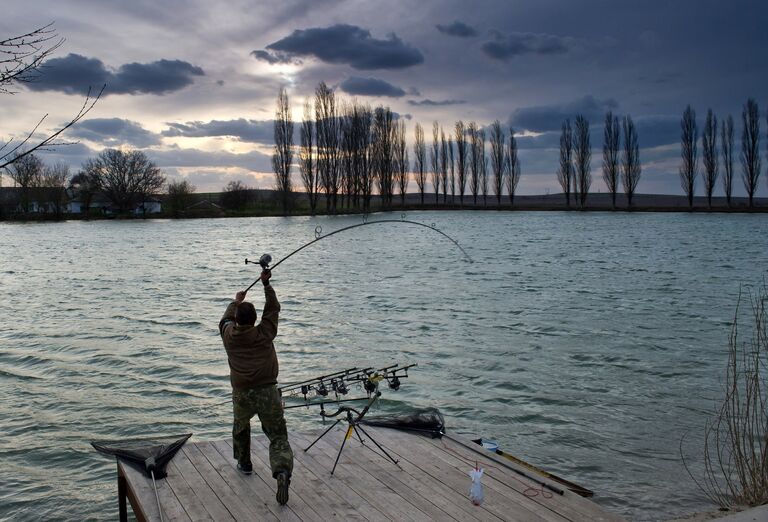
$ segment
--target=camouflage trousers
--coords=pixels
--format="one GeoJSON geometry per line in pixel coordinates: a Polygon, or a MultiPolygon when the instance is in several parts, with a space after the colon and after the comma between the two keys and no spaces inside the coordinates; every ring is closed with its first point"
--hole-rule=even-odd
{"type": "Polygon", "coordinates": [[[262,430],[269,440],[269,458],[271,470],[275,478],[280,471],[286,471],[291,475],[293,467],[293,453],[289,444],[280,393],[275,384],[252,389],[233,391],[233,411],[234,415],[233,434],[233,440],[234,458],[241,464],[250,464],[250,419],[257,414],[261,423],[262,430]]]}

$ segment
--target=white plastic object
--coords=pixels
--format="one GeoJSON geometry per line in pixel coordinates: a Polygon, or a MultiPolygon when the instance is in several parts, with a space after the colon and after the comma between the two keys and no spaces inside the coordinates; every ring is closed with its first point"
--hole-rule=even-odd
{"type": "Polygon", "coordinates": [[[469,474],[471,478],[472,482],[470,489],[469,496],[472,503],[477,506],[481,505],[484,499],[483,486],[482,488],[481,478],[484,472],[484,468],[476,468],[471,470],[469,474]]]}

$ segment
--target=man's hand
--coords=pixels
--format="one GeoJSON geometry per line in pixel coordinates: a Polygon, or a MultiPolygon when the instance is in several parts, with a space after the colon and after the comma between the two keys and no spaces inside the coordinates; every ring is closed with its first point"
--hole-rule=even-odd
{"type": "Polygon", "coordinates": [[[246,291],[238,291],[236,294],[235,298],[235,302],[239,304],[240,303],[244,300],[246,295],[246,291]]]}
{"type": "Polygon", "coordinates": [[[261,280],[264,286],[267,286],[271,277],[271,270],[266,269],[268,270],[263,270],[261,274],[261,280]]]}

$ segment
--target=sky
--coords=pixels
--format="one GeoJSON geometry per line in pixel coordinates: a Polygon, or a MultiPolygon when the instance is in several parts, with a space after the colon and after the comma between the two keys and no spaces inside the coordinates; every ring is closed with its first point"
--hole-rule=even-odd
{"type": "MultiPolygon", "coordinates": [[[[107,148],[141,149],[172,179],[187,179],[201,192],[218,191],[233,179],[261,189],[275,186],[270,163],[275,102],[279,88],[286,88],[295,121],[301,121],[303,104],[322,80],[342,99],[387,106],[405,120],[410,141],[417,121],[426,129],[429,142],[433,120],[450,130],[458,119],[485,127],[497,119],[518,135],[522,175],[518,190],[522,195],[560,192],[556,177],[560,126],[564,119],[583,115],[590,121],[592,138],[592,192],[605,191],[601,171],[603,119],[607,111],[632,117],[638,129],[642,173],[637,192],[680,194],[680,118],[688,103],[695,110],[700,130],[708,108],[721,120],[732,115],[738,147],[742,107],[750,96],[759,103],[761,115],[761,154],[766,152],[768,64],[768,3],[760,1],[664,0],[483,0],[467,1],[255,0],[3,0],[0,40],[52,23],[64,42],[47,61],[37,81],[0,96],[0,139],[23,137],[47,113],[41,131],[54,129],[77,113],[89,88],[107,87],[97,105],[66,137],[78,142],[43,155],[44,162],[66,162],[74,174],[87,159],[107,148]]],[[[734,195],[745,194],[737,161],[734,195]]],[[[768,174],[762,173],[758,195],[768,195],[768,174]]],[[[704,193],[701,179],[696,194],[704,193]]]]}

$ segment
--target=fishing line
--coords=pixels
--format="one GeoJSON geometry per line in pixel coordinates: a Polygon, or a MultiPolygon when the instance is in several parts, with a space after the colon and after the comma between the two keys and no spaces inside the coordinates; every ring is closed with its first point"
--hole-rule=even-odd
{"type": "MultiPolygon", "coordinates": [[[[413,225],[423,227],[438,233],[449,240],[452,243],[462,252],[468,262],[472,263],[473,261],[469,255],[461,246],[458,241],[436,227],[434,223],[429,225],[414,221],[406,220],[402,214],[400,220],[394,219],[385,219],[373,221],[368,221],[366,216],[363,222],[336,230],[325,235],[322,235],[322,228],[319,224],[315,229],[315,239],[301,246],[286,256],[270,267],[272,258],[269,254],[265,254],[257,261],[252,261],[246,258],[244,264],[260,264],[264,270],[272,270],[294,255],[319,241],[340,233],[360,227],[379,224],[393,223],[413,225]]],[[[246,293],[258,282],[262,279],[260,275],[246,290],[246,293]]]]}

